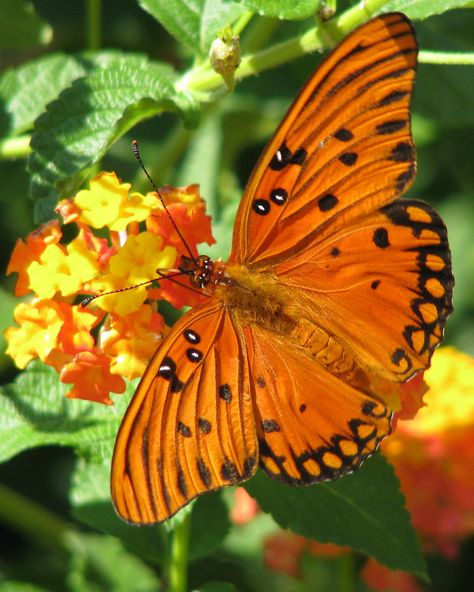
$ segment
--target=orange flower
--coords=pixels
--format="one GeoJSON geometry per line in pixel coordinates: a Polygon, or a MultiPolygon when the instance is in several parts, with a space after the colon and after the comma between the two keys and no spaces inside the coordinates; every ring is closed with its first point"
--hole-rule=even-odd
{"type": "Polygon", "coordinates": [[[243,487],[236,487],[235,493],[234,504],[231,511],[231,518],[235,525],[242,525],[252,520],[259,511],[258,505],[255,499],[251,497],[243,487]]]}
{"type": "Polygon", "coordinates": [[[389,592],[393,591],[400,592],[420,592],[421,589],[416,579],[411,575],[405,572],[399,571],[393,571],[381,565],[370,557],[361,571],[361,575],[366,584],[374,591],[379,592],[389,592]]]}
{"type": "Polygon", "coordinates": [[[72,389],[67,393],[67,397],[84,399],[109,405],[114,404],[109,395],[110,392],[121,393],[125,392],[125,383],[122,377],[115,375],[110,372],[110,365],[111,361],[110,357],[104,354],[93,351],[85,351],[76,355],[73,360],[65,365],[60,374],[61,381],[65,383],[74,385],[72,389]]]}
{"type": "Polygon", "coordinates": [[[324,544],[292,533],[287,531],[281,531],[266,538],[264,549],[264,561],[271,570],[284,572],[296,578],[301,577],[299,564],[304,553],[310,553],[315,556],[332,557],[336,557],[350,552],[350,549],[332,544],[324,544]]]}
{"type": "MultiPolygon", "coordinates": [[[[145,286],[135,287],[139,283],[161,279],[157,271],[175,267],[179,251],[186,251],[185,245],[178,241],[175,247],[168,243],[169,235],[162,236],[157,226],[153,232],[140,229],[140,222],[153,226],[152,212],[164,211],[157,193],[129,193],[130,185],[119,181],[115,173],[102,173],[90,181],[89,189],[82,190],[74,198],[61,201],[56,210],[65,223],[76,226],[79,234],[69,242],[65,241],[58,222],[52,222],[31,233],[25,241],[18,240],[7,271],[19,273],[16,289],[17,295],[25,295],[32,290],[37,297],[32,302],[19,304],[15,312],[15,319],[19,326],[7,329],[8,352],[22,369],[36,357],[57,369],[63,382],[71,382],[74,386],[68,395],[110,404],[109,391],[124,392],[123,376],[129,379],[140,376],[158,345],[165,330],[163,318],[145,300],[158,296],[165,297],[181,306],[193,303],[198,298],[188,285],[187,278],[182,279],[184,287],[164,282],[165,289],[148,290],[145,286]],[[88,310],[73,304],[73,300],[91,292],[98,294],[104,291],[128,289],[132,289],[101,297],[88,310]],[[100,228],[100,237],[94,232],[100,228]]],[[[204,205],[195,185],[178,189],[166,188],[162,191],[173,206],[186,214],[178,222],[184,235],[197,242],[213,241],[210,229],[210,219],[204,215],[204,205]]]]}
{"type": "MultiPolygon", "coordinates": [[[[175,223],[180,230],[194,255],[197,255],[197,245],[206,242],[209,246],[215,243],[210,227],[210,217],[205,214],[205,205],[199,194],[198,185],[189,185],[191,186],[178,188],[164,187],[160,192],[175,223]]],[[[179,252],[183,252],[183,245],[182,241],[164,208],[160,207],[154,211],[147,221],[147,229],[163,237],[166,244],[174,246],[179,252]]]]}
{"type": "Polygon", "coordinates": [[[57,221],[51,221],[37,229],[28,235],[26,242],[21,239],[17,240],[16,244],[11,256],[7,271],[7,275],[14,272],[19,274],[15,289],[15,296],[23,296],[27,294],[30,288],[27,270],[32,262],[38,261],[48,245],[56,244],[61,239],[61,232],[57,221]]]}

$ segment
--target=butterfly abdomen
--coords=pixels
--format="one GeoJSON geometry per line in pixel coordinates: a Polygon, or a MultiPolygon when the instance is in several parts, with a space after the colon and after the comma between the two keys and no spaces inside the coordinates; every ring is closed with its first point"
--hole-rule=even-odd
{"type": "Polygon", "coordinates": [[[335,338],[328,334],[322,329],[313,323],[303,318],[298,321],[291,334],[291,338],[299,345],[304,348],[309,355],[333,374],[337,376],[342,377],[346,380],[350,380],[354,375],[357,369],[353,357],[339,344],[335,338]]]}

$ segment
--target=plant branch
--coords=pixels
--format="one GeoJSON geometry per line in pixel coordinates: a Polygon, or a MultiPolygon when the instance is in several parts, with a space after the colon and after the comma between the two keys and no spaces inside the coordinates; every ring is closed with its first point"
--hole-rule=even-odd
{"type": "Polygon", "coordinates": [[[0,520],[15,530],[38,542],[40,545],[65,550],[64,541],[64,536],[68,533],[74,530],[72,526],[48,510],[44,508],[15,491],[0,483],[0,520]]]}
{"type": "Polygon", "coordinates": [[[169,570],[169,592],[187,592],[187,567],[189,544],[190,525],[191,519],[191,513],[188,513],[173,531],[172,536],[169,570]]]}
{"type": "Polygon", "coordinates": [[[31,138],[30,134],[17,137],[9,138],[0,141],[0,160],[3,160],[19,158],[26,158],[31,152],[30,144],[31,138]]]}

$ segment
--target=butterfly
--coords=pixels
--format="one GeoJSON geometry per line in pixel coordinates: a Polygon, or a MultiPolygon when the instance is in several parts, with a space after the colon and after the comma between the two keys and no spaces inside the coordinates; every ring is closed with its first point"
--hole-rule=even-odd
{"type": "Polygon", "coordinates": [[[417,44],[413,27],[405,15],[393,13],[371,19],[343,40],[316,70],[301,91],[262,154],[245,189],[235,223],[231,256],[226,263],[201,255],[197,259],[182,255],[178,268],[208,298],[185,314],[172,328],[150,362],[125,415],[116,440],[111,471],[112,498],[118,515],[130,523],[149,524],[166,520],[198,495],[249,479],[260,466],[267,475],[289,485],[305,485],[333,479],[356,469],[391,431],[391,395],[406,381],[429,366],[431,355],[440,342],[451,305],[453,280],[446,228],[433,208],[420,200],[399,198],[415,179],[415,153],[410,126],[410,107],[417,61],[417,44]]]}

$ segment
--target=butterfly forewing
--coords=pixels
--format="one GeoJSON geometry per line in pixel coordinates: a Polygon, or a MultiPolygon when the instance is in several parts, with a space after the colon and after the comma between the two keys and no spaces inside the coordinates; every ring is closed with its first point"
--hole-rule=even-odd
{"type": "Polygon", "coordinates": [[[270,266],[277,260],[292,256],[313,240],[323,229],[327,232],[343,225],[353,216],[372,211],[392,200],[410,185],[415,173],[415,154],[410,131],[410,103],[416,67],[417,47],[413,29],[407,18],[400,14],[391,14],[376,18],[358,29],[338,46],[315,72],[296,100],[256,166],[245,192],[236,223],[231,261],[240,261],[253,266],[270,266]]]}
{"type": "Polygon", "coordinates": [[[257,462],[255,426],[249,388],[249,371],[246,350],[235,329],[232,319],[219,302],[212,300],[208,303],[192,310],[175,325],[151,362],[126,413],[116,441],[112,469],[111,487],[114,504],[120,516],[130,522],[145,524],[163,521],[201,493],[239,482],[250,477],[255,470],[257,462]]]}

